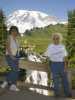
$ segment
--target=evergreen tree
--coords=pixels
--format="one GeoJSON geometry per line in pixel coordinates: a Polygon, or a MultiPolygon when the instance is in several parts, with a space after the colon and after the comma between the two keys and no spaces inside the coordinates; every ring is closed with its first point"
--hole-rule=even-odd
{"type": "Polygon", "coordinates": [[[67,40],[67,45],[69,53],[69,59],[74,58],[75,54],[75,10],[71,10],[73,11],[69,11],[68,14],[68,27],[67,40]]]}
{"type": "Polygon", "coordinates": [[[7,35],[6,27],[5,22],[5,17],[4,13],[2,9],[0,9],[0,56],[3,56],[5,53],[5,46],[7,35]]]}
{"type": "Polygon", "coordinates": [[[26,30],[25,35],[30,36],[31,36],[31,31],[30,30],[26,30]]]}

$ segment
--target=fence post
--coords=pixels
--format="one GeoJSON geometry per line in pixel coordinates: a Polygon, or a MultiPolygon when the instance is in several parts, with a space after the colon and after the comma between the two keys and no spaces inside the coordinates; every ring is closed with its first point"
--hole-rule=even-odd
{"type": "Polygon", "coordinates": [[[69,85],[70,90],[72,90],[72,71],[70,70],[69,69],[67,73],[69,85]]]}

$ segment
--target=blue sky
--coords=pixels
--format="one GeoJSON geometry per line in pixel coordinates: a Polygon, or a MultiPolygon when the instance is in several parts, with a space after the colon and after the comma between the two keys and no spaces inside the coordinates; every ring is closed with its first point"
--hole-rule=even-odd
{"type": "Polygon", "coordinates": [[[67,11],[75,8],[75,0],[0,0],[0,8],[2,8],[7,16],[9,14],[11,13],[15,10],[21,9],[30,10],[35,10],[44,12],[48,14],[48,15],[55,16],[61,20],[67,20],[67,11]]]}

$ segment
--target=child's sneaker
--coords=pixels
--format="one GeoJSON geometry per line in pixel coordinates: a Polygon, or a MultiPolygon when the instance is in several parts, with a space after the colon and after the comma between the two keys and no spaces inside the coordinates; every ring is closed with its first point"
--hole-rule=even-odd
{"type": "Polygon", "coordinates": [[[12,84],[10,87],[10,90],[13,91],[20,91],[19,87],[18,89],[16,85],[12,84]]]}
{"type": "Polygon", "coordinates": [[[0,87],[4,89],[5,88],[7,87],[8,83],[9,82],[4,81],[2,85],[0,87]]]}

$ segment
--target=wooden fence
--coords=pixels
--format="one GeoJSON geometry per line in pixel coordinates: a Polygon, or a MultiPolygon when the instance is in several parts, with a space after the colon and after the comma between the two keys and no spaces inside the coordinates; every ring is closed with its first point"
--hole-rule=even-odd
{"type": "MultiPolygon", "coordinates": [[[[47,63],[40,63],[27,61],[25,59],[21,59],[19,63],[19,67],[23,69],[28,70],[29,69],[30,70],[34,70],[46,72],[48,73],[50,69],[49,68],[49,64],[47,63]]],[[[71,89],[72,87],[72,78],[71,80],[73,74],[75,77],[75,69],[68,69],[67,73],[68,71],[68,76],[70,87],[71,89]]],[[[38,87],[39,89],[39,87],[43,89],[50,89],[49,86],[44,86],[31,84],[27,84],[27,86],[31,87],[30,86],[38,87]]],[[[0,57],[0,67],[5,66],[7,66],[7,64],[4,57],[0,57]]]]}
{"type": "MultiPolygon", "coordinates": [[[[49,64],[47,63],[43,63],[31,62],[23,60],[20,60],[20,68],[27,69],[28,70],[29,69],[34,70],[41,71],[49,73],[50,69],[49,68],[49,64]]],[[[72,88],[72,76],[74,75],[75,77],[75,69],[67,69],[68,78],[70,87],[71,90],[72,88]]],[[[51,89],[48,87],[50,86],[45,87],[45,86],[41,88],[51,89]]],[[[40,86],[35,86],[38,87],[42,87],[40,86]]]]}

